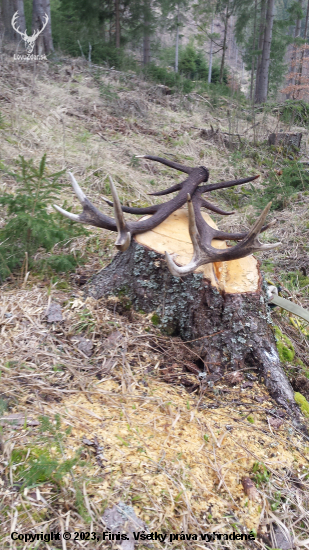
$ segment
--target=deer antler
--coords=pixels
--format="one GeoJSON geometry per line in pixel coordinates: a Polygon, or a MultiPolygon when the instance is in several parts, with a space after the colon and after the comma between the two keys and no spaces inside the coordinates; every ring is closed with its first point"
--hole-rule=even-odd
{"type": "MultiPolygon", "coordinates": [[[[118,231],[118,237],[115,245],[122,251],[126,250],[129,246],[132,235],[142,233],[152,229],[161,223],[175,211],[182,207],[186,201],[187,193],[193,194],[200,183],[208,181],[209,171],[203,167],[190,169],[189,177],[181,184],[181,188],[177,196],[165,203],[151,207],[151,211],[148,209],[147,213],[152,213],[153,215],[145,220],[133,221],[125,221],[122,210],[114,184],[110,178],[114,209],[115,219],[109,217],[98,210],[89,200],[80,188],[73,175],[69,173],[74,191],[83,207],[83,212],[78,215],[73,214],[54,204],[55,209],[65,216],[74,221],[91,225],[107,229],[114,231],[118,231]]],[[[145,208],[142,212],[137,212],[138,214],[145,213],[145,208]]]]}
{"type": "Polygon", "coordinates": [[[59,212],[71,220],[118,232],[116,247],[122,251],[126,250],[129,246],[133,235],[142,233],[150,230],[162,223],[165,219],[188,202],[189,222],[189,230],[194,250],[193,258],[187,266],[178,267],[170,255],[166,253],[166,258],[169,269],[176,276],[189,274],[201,265],[213,262],[227,261],[244,257],[258,250],[272,249],[282,243],[268,244],[261,244],[257,236],[276,222],[274,221],[264,226],[263,225],[270,208],[271,203],[266,207],[252,229],[247,233],[227,233],[210,227],[203,218],[200,209],[204,207],[223,215],[230,215],[234,212],[226,212],[206,200],[201,196],[205,193],[215,190],[243,184],[255,180],[258,176],[254,176],[237,180],[199,186],[203,182],[207,182],[209,175],[208,170],[203,167],[193,168],[158,157],[148,156],[143,156],[141,157],[159,162],[188,174],[185,180],[160,193],[161,194],[168,194],[178,190],[178,195],[165,203],[144,208],[137,208],[121,206],[114,183],[110,176],[110,182],[113,202],[103,198],[107,203],[114,208],[115,219],[104,214],[95,207],[86,196],[77,183],[73,175],[69,173],[73,188],[83,208],[82,213],[78,215],[74,214],[54,205],[59,212]],[[212,239],[227,240],[239,240],[238,244],[225,250],[219,250],[211,246],[212,239]],[[149,218],[136,221],[126,221],[122,212],[134,214],[151,214],[149,218]]]}
{"type": "MultiPolygon", "coordinates": [[[[265,208],[251,229],[242,239],[238,244],[225,250],[218,250],[211,246],[211,241],[218,237],[218,233],[222,239],[222,232],[213,228],[206,223],[199,210],[200,205],[198,200],[194,196],[192,200],[189,193],[187,197],[189,224],[189,231],[193,246],[194,252],[191,262],[185,266],[178,266],[174,261],[171,255],[166,252],[165,255],[170,272],[175,276],[187,275],[195,271],[200,265],[204,265],[210,263],[228,261],[241,258],[259,250],[270,250],[280,245],[282,243],[264,244],[259,241],[258,236],[261,231],[267,229],[263,225],[271,206],[271,201],[265,208]]],[[[235,239],[235,235],[231,234],[225,238],[235,239]]]]}

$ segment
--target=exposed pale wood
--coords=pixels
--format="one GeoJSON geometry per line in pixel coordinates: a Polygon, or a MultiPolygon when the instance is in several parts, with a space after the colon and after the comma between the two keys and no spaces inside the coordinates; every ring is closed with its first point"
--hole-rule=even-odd
{"type": "MultiPolygon", "coordinates": [[[[167,252],[170,254],[174,253],[177,255],[176,260],[179,265],[186,265],[191,260],[193,253],[193,246],[190,238],[188,226],[188,217],[186,209],[179,209],[168,217],[165,221],[152,230],[135,236],[135,240],[139,243],[161,254],[167,252]]],[[[256,259],[251,255],[244,258],[227,262],[220,262],[212,264],[207,264],[198,268],[195,272],[203,272],[205,279],[208,279],[214,287],[231,294],[246,292],[254,292],[258,290],[259,286],[260,276],[256,259]]],[[[219,249],[224,249],[228,247],[224,241],[212,240],[212,246],[219,249]]],[[[217,228],[216,224],[207,213],[202,213],[205,220],[212,228],[217,228]]]]}

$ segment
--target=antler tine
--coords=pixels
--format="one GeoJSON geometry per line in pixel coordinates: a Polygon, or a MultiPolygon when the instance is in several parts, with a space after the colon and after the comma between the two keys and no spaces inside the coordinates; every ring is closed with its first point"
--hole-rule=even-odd
{"type": "Polygon", "coordinates": [[[74,176],[71,172],[68,172],[69,176],[70,177],[72,186],[74,191],[82,205],[83,205],[84,202],[86,198],[86,196],[78,184],[74,176]]]}
{"type": "MultiPolygon", "coordinates": [[[[211,240],[216,237],[219,232],[210,227],[205,221],[200,212],[198,210],[198,223],[196,220],[193,205],[188,203],[189,229],[194,251],[191,262],[185,266],[177,266],[170,255],[166,254],[166,258],[168,266],[172,274],[177,276],[186,275],[193,272],[201,265],[212,263],[239,259],[248,255],[255,251],[270,250],[282,244],[280,243],[265,244],[258,241],[258,236],[263,227],[263,224],[270,209],[271,203],[267,205],[251,229],[238,244],[225,250],[218,250],[211,246],[211,240]],[[202,234],[203,240],[201,238],[202,234]]],[[[269,226],[274,224],[270,222],[269,226]]]]}
{"type": "Polygon", "coordinates": [[[159,196],[166,195],[179,190],[181,189],[181,184],[176,184],[165,190],[160,191],[152,193],[147,194],[149,195],[154,196],[159,196]]]}
{"type": "MultiPolygon", "coordinates": [[[[161,205],[152,205],[148,207],[143,208],[135,207],[128,207],[121,205],[122,212],[138,215],[144,215],[156,213],[160,206],[161,205]]],[[[108,205],[113,207],[113,202],[104,197],[102,197],[103,199],[108,205]]]]}
{"type": "Polygon", "coordinates": [[[186,173],[189,174],[194,170],[194,168],[171,161],[170,160],[155,156],[147,155],[139,155],[135,157],[138,158],[142,158],[159,162],[167,166],[186,173]]]}
{"type": "Polygon", "coordinates": [[[77,215],[68,211],[67,211],[60,207],[56,205],[53,205],[54,208],[61,214],[69,219],[73,220],[71,221],[76,221],[76,222],[80,221],[79,219],[79,215],[77,215]]]}
{"type": "Polygon", "coordinates": [[[225,182],[220,182],[218,183],[205,185],[200,187],[199,189],[201,193],[209,192],[214,190],[231,187],[233,186],[240,185],[253,181],[261,176],[257,175],[256,176],[252,176],[250,177],[237,180],[233,180],[225,182]]]}
{"type": "Polygon", "coordinates": [[[222,215],[230,215],[235,214],[235,211],[229,212],[224,211],[218,207],[209,202],[204,199],[202,199],[200,205],[202,207],[204,207],[212,211],[222,215]]]}
{"type": "Polygon", "coordinates": [[[124,218],[121,206],[117,192],[116,188],[112,179],[110,175],[109,177],[113,199],[113,203],[114,211],[118,233],[118,236],[115,245],[119,250],[124,251],[130,246],[131,238],[131,234],[128,228],[124,218]]]}
{"type": "MultiPolygon", "coordinates": [[[[260,243],[257,237],[261,232],[264,222],[271,208],[272,202],[269,202],[267,206],[264,209],[260,216],[246,236],[241,242],[243,246],[252,241],[251,247],[253,250],[253,246],[256,250],[269,250],[275,248],[281,244],[281,242],[269,244],[264,243],[260,243]]],[[[268,228],[270,225],[268,223],[268,228]]]]}
{"type": "Polygon", "coordinates": [[[82,190],[78,184],[75,178],[71,172],[68,173],[70,177],[72,186],[74,191],[78,198],[83,208],[83,211],[77,215],[67,211],[56,205],[52,206],[60,213],[73,221],[98,227],[107,229],[113,231],[117,231],[117,226],[115,220],[107,216],[101,212],[91,203],[82,190]]]}
{"type": "Polygon", "coordinates": [[[168,267],[173,276],[177,276],[186,275],[193,272],[200,265],[200,248],[198,240],[199,236],[198,230],[196,224],[194,209],[191,198],[190,194],[187,194],[188,217],[189,221],[189,231],[194,251],[192,259],[190,263],[185,266],[180,266],[176,265],[174,261],[172,256],[167,252],[165,252],[165,256],[168,267]]]}

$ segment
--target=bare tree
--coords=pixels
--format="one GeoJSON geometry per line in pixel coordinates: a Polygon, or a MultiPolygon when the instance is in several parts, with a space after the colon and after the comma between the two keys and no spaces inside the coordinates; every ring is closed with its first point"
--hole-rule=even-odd
{"type": "MultiPolygon", "coordinates": [[[[297,53],[298,48],[297,47],[297,43],[295,42],[293,46],[292,51],[290,62],[290,71],[289,71],[291,76],[289,82],[289,86],[293,86],[295,85],[296,75],[297,53]]],[[[299,0],[298,5],[299,3],[299,11],[297,16],[295,25],[294,38],[296,39],[300,36],[301,30],[301,24],[303,13],[302,14],[303,4],[303,0],[299,0]]],[[[290,94],[288,93],[286,97],[287,97],[288,100],[290,98],[290,94]]]]}
{"type": "Polygon", "coordinates": [[[120,37],[121,33],[120,26],[120,11],[119,0],[115,0],[115,38],[116,48],[119,48],[120,46],[120,37]]]}
{"type": "Polygon", "coordinates": [[[260,77],[261,63],[262,59],[262,55],[264,40],[265,30],[266,20],[266,16],[267,0],[261,0],[260,22],[259,26],[259,30],[258,49],[261,53],[259,53],[257,60],[256,80],[255,95],[256,97],[257,89],[257,85],[259,81],[260,77]]]}
{"type": "MultiPolygon", "coordinates": [[[[303,47],[301,54],[300,63],[299,61],[298,80],[298,85],[302,84],[301,83],[303,71],[304,62],[304,58],[306,49],[304,48],[303,47]]],[[[307,4],[307,8],[305,22],[304,35],[303,37],[306,42],[307,38],[308,29],[309,13],[309,0],[308,0],[307,4]]]]}
{"type": "Polygon", "coordinates": [[[268,88],[269,71],[270,61],[270,55],[272,36],[273,23],[274,19],[275,4],[275,0],[267,0],[267,5],[266,22],[264,36],[263,41],[263,45],[261,61],[259,75],[256,86],[256,92],[255,103],[263,103],[267,100],[268,88]]]}
{"type": "Polygon", "coordinates": [[[33,5],[32,24],[33,32],[43,27],[45,20],[45,13],[48,17],[48,22],[43,32],[38,37],[36,41],[35,48],[35,53],[40,55],[44,54],[48,54],[54,50],[52,36],[51,25],[51,21],[50,0],[33,0],[33,5]]]}
{"type": "Polygon", "coordinates": [[[151,9],[150,4],[150,0],[144,0],[143,7],[143,23],[144,27],[143,34],[143,64],[146,65],[151,62],[150,61],[150,15],[151,15],[150,11],[151,9]]]}

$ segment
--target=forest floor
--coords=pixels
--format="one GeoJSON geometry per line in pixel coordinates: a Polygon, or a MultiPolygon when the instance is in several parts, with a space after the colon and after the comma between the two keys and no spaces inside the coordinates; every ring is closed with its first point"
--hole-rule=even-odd
{"type": "MultiPolygon", "coordinates": [[[[119,309],[117,301],[84,299],[82,284],[94,273],[108,264],[113,256],[115,235],[92,227],[90,235],[75,238],[66,248],[80,252],[86,261],[74,273],[51,278],[43,273],[17,273],[2,285],[0,300],[0,425],[0,539],[2,548],[76,549],[106,547],[101,533],[110,529],[105,512],[117,504],[123,522],[116,529],[168,534],[165,541],[147,540],[144,547],[191,548],[222,547],[222,541],[203,542],[200,533],[259,533],[255,541],[224,540],[225,548],[309,548],[309,439],[296,429],[250,372],[240,375],[235,385],[219,383],[205,391],[193,390],[181,369],[186,353],[178,339],[167,338],[152,324],[152,315],[119,309]],[[70,532],[71,540],[36,542],[14,541],[9,537],[11,532],[22,533],[70,532]],[[59,304],[63,321],[50,321],[45,313],[50,304],[59,304]],[[163,370],[171,366],[179,370],[178,384],[165,381],[163,370]],[[185,541],[179,534],[198,535],[185,541]]],[[[106,214],[111,210],[101,197],[111,195],[107,175],[114,177],[122,204],[144,207],[158,200],[147,194],[173,185],[179,178],[172,170],[135,156],[149,153],[196,166],[203,164],[210,169],[210,183],[258,174],[262,183],[268,170],[263,160],[270,153],[264,142],[271,132],[287,127],[274,115],[261,113],[252,118],[250,109],[230,98],[217,98],[215,105],[206,94],[166,95],[161,87],[138,78],[135,74],[88,66],[83,60],[61,59],[29,67],[2,54],[0,65],[0,161],[12,169],[19,154],[37,164],[46,152],[49,171],[71,170],[91,201],[106,214]],[[211,136],[204,133],[212,127],[216,130],[211,136]]],[[[309,270],[307,244],[309,195],[305,192],[296,195],[285,210],[275,212],[278,223],[263,239],[281,241],[285,246],[259,257],[266,277],[281,285],[292,301],[309,308],[309,291],[301,275],[309,270]]],[[[309,373],[309,343],[305,327],[292,324],[286,312],[276,310],[271,314],[294,358],[284,366],[292,381],[309,373]]],[[[250,186],[213,194],[219,206],[238,210],[235,215],[222,221],[214,215],[221,228],[240,231],[249,228],[258,212],[249,202],[250,186]]],[[[65,173],[59,206],[66,201],[78,213],[79,207],[65,173]]],[[[0,180],[0,193],[15,191],[16,181],[3,171],[0,180]]],[[[303,131],[303,155],[306,160],[307,131],[293,126],[292,131],[303,131]]],[[[5,213],[0,211],[0,224],[5,224],[5,213]]],[[[309,397],[309,382],[302,392],[309,397]]]]}

